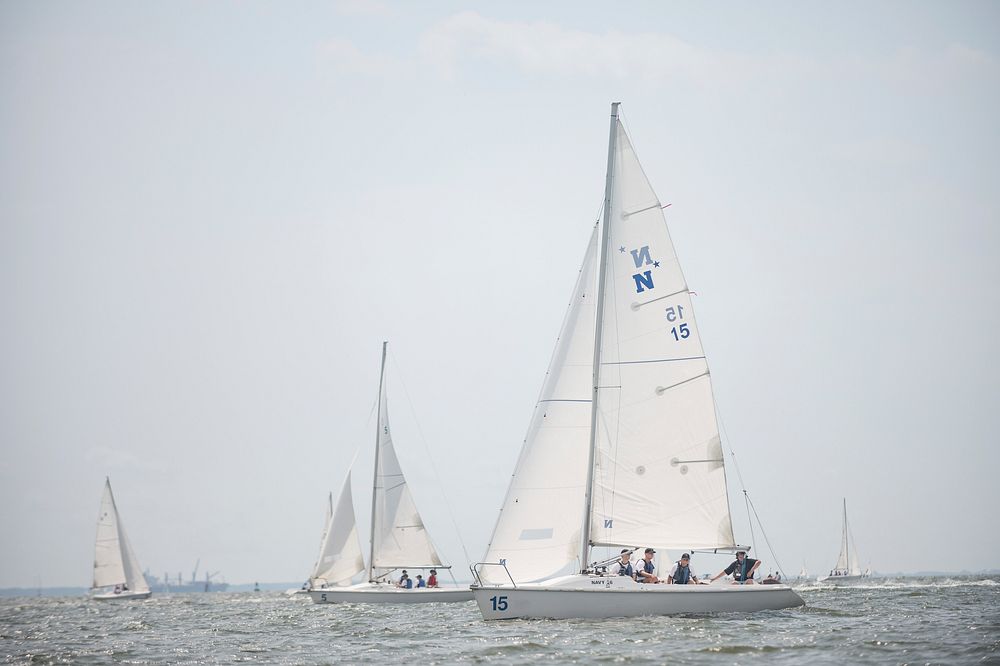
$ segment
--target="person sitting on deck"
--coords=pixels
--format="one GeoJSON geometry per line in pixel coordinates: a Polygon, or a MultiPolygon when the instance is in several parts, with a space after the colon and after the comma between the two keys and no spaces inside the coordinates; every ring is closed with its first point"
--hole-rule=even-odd
{"type": "Polygon", "coordinates": [[[725,575],[733,575],[734,579],[734,584],[753,584],[753,576],[761,561],[746,557],[746,552],[742,550],[736,552],[737,559],[721,572],[712,578],[711,582],[725,575]]]}
{"type": "Polygon", "coordinates": [[[647,547],[644,552],[644,559],[640,561],[636,571],[637,577],[637,581],[641,583],[660,583],[659,579],[655,574],[656,566],[653,560],[653,556],[656,552],[653,548],[647,547]]]}
{"type": "Polygon", "coordinates": [[[632,551],[628,549],[623,549],[619,560],[615,562],[612,568],[612,574],[623,576],[628,576],[634,580],[636,576],[635,571],[631,563],[630,558],[632,551]]]}
{"type": "Polygon", "coordinates": [[[426,588],[426,582],[422,577],[422,575],[418,574],[416,576],[416,588],[426,588]]]}
{"type": "Polygon", "coordinates": [[[427,587],[432,588],[438,588],[437,573],[435,569],[430,569],[429,576],[427,580],[427,587]]]}
{"type": "Polygon", "coordinates": [[[412,589],[413,585],[412,579],[404,572],[400,579],[399,583],[397,583],[397,587],[408,589],[412,589]]]}
{"type": "Polygon", "coordinates": [[[685,552],[672,568],[666,582],[672,584],[698,584],[699,582],[696,576],[690,571],[690,555],[685,552]]]}

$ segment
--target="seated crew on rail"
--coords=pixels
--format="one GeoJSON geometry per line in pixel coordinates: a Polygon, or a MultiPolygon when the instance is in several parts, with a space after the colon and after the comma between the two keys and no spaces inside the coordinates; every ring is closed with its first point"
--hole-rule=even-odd
{"type": "Polygon", "coordinates": [[[636,575],[633,567],[631,563],[630,558],[632,551],[628,549],[623,549],[619,560],[615,562],[612,568],[612,574],[623,576],[628,576],[634,580],[636,575]]]}
{"type": "Polygon", "coordinates": [[[641,583],[660,583],[659,579],[655,574],[656,566],[652,559],[656,551],[652,547],[647,547],[644,552],[644,559],[639,562],[636,568],[637,581],[641,583]]]}
{"type": "Polygon", "coordinates": [[[672,568],[667,579],[667,584],[698,584],[699,582],[696,576],[690,571],[690,555],[685,552],[672,568]]]}
{"type": "Polygon", "coordinates": [[[724,575],[733,575],[734,580],[734,584],[754,584],[753,576],[756,570],[760,565],[760,561],[752,558],[748,558],[745,551],[741,550],[736,552],[736,560],[725,569],[710,580],[713,581],[724,575]]]}

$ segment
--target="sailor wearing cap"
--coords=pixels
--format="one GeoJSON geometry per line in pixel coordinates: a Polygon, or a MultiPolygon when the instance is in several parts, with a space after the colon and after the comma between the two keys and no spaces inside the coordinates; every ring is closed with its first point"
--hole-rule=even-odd
{"type": "Polygon", "coordinates": [[[745,550],[739,550],[736,554],[736,560],[725,569],[710,580],[713,581],[724,575],[733,575],[734,580],[734,584],[752,584],[754,572],[760,565],[760,561],[752,558],[748,558],[745,550]]]}
{"type": "Polygon", "coordinates": [[[699,579],[690,572],[690,554],[684,553],[671,569],[667,582],[671,584],[697,584],[699,579]]]}
{"type": "Polygon", "coordinates": [[[644,552],[644,559],[639,564],[636,571],[638,583],[656,583],[660,582],[658,578],[655,574],[656,566],[653,560],[653,556],[656,552],[653,548],[647,547],[644,552]]]}
{"type": "Polygon", "coordinates": [[[615,562],[612,568],[612,573],[617,575],[631,577],[634,581],[635,577],[635,572],[630,560],[630,558],[632,551],[628,549],[623,549],[619,560],[615,562]]]}

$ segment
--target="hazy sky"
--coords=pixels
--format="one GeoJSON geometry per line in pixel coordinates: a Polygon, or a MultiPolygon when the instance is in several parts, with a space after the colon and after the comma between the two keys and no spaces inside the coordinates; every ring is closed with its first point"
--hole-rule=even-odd
{"type": "MultiPolygon", "coordinates": [[[[467,565],[451,516],[473,561],[482,557],[520,447],[603,192],[609,103],[619,99],[636,149],[661,200],[695,303],[726,437],[785,570],[829,570],[839,551],[841,497],[847,497],[860,554],[877,571],[980,569],[997,566],[1000,278],[1000,5],[994,2],[580,3],[419,2],[0,2],[0,579],[0,586],[89,585],[103,476],[109,475],[139,561],[154,573],[190,571],[197,559],[232,582],[303,580],[316,556],[326,493],[337,489],[356,449],[355,500],[366,533],[380,342],[390,340],[389,406],[398,453],[425,521],[442,552],[461,570],[467,565]]],[[[736,475],[729,473],[738,540],[750,539],[736,475]]]]}

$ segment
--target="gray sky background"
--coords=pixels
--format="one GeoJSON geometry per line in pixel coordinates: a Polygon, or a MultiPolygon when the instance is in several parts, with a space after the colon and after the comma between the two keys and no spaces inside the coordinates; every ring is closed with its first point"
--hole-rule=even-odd
{"type": "MultiPolygon", "coordinates": [[[[380,341],[391,340],[390,407],[397,449],[426,522],[442,551],[461,569],[466,565],[451,513],[472,559],[482,556],[517,456],[603,191],[609,103],[620,99],[635,147],[662,202],[695,302],[727,440],[785,570],[829,570],[839,548],[841,498],[846,496],[860,553],[878,571],[997,567],[998,439],[1000,280],[1000,5],[993,2],[683,3],[349,2],[0,3],[0,586],[89,585],[102,478],[109,474],[139,561],[154,573],[189,571],[197,558],[231,582],[305,579],[316,555],[326,492],[337,489],[358,446],[355,499],[366,532],[380,341]]],[[[729,467],[738,538],[749,540],[736,476],[729,467]]]]}

